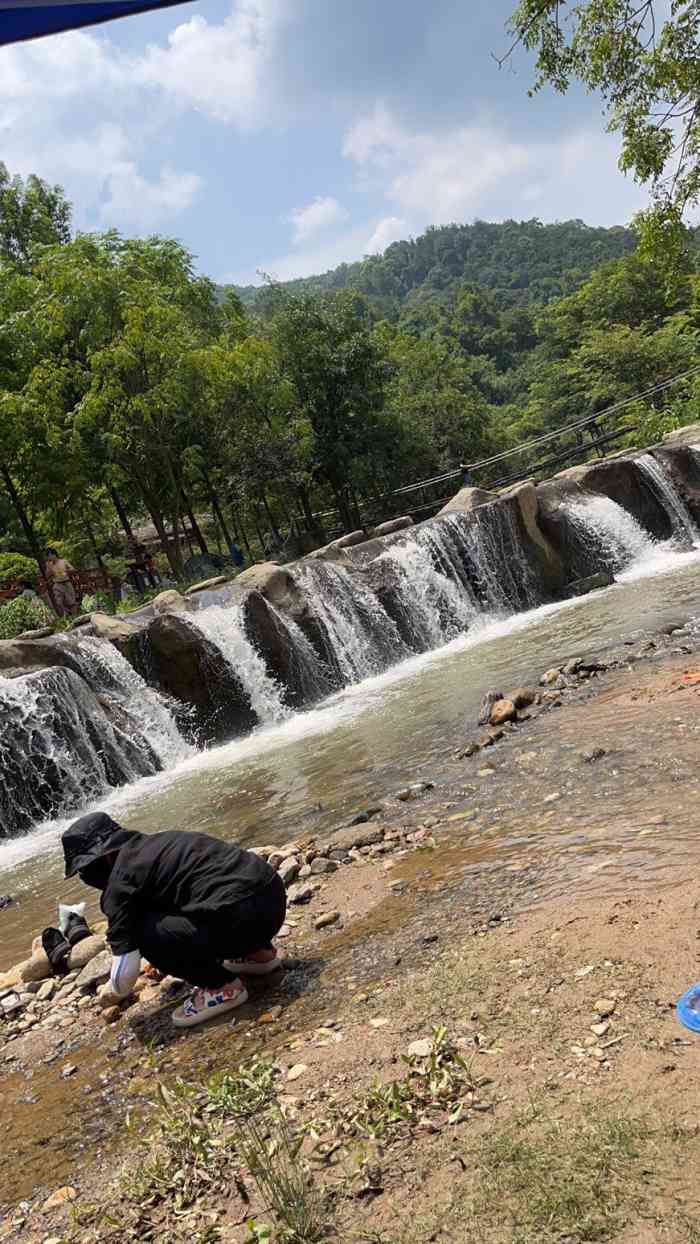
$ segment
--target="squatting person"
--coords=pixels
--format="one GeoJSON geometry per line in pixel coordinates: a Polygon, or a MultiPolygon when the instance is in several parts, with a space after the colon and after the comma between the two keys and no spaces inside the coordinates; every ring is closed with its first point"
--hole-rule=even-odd
{"type": "Polygon", "coordinates": [[[270,865],[255,854],[202,833],[169,831],[148,835],[124,829],[103,812],[82,816],[62,836],[66,878],[77,875],[87,884],[101,891],[101,908],[108,921],[107,938],[113,955],[109,990],[116,1000],[127,996],[139,975],[141,955],[163,974],[181,978],[194,987],[190,998],[172,1014],[176,1027],[191,1027],[243,1004],[248,995],[239,975],[267,975],[281,964],[271,941],[283,924],[286,910],[285,885],[270,865]]]}

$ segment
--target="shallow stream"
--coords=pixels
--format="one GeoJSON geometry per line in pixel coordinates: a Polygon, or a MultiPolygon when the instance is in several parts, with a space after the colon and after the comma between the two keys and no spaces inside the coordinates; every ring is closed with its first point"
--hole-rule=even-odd
{"type": "MultiPolygon", "coordinates": [[[[680,553],[659,545],[631,566],[613,587],[576,600],[542,607],[510,617],[484,617],[479,625],[442,648],[405,661],[332,697],[320,706],[258,730],[244,738],[188,756],[168,771],[114,792],[97,805],[129,827],[150,832],[162,828],[195,829],[253,844],[287,841],[298,834],[329,831],[366,806],[385,798],[406,782],[422,778],[438,783],[454,776],[454,753],[473,733],[478,704],[485,691],[496,686],[505,691],[537,679],[543,670],[580,653],[597,651],[639,631],[652,630],[672,614],[683,620],[696,614],[700,579],[700,552],[680,553]]],[[[0,970],[26,955],[33,935],[55,920],[55,902],[85,895],[79,884],[63,882],[58,837],[68,821],[54,821],[0,846],[0,894],[12,894],[18,902],[0,913],[0,970]]]]}

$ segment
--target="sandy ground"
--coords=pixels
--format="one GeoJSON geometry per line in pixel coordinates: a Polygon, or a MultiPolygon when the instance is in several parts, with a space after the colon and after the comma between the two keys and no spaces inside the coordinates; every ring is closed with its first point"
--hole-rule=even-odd
{"type": "Polygon", "coordinates": [[[329,1198],[329,1239],[379,1241],[579,1242],[610,1239],[625,1244],[700,1240],[698,1211],[700,1039],[679,1026],[674,1001],[700,974],[698,747],[700,676],[697,636],[671,637],[631,654],[628,664],[563,691],[562,701],[484,752],[455,763],[453,780],[416,803],[389,807],[384,818],[398,828],[428,831],[421,848],[364,860],[333,874],[308,908],[293,909],[287,973],[256,991],[236,1020],[174,1037],[166,1008],[154,1001],[133,1008],[116,1028],[97,1027],[57,1051],[51,1033],[16,1040],[0,1074],[0,1123],[7,1138],[0,1175],[0,1239],[29,1241],[253,1240],[245,1223],[252,1213],[273,1221],[255,1192],[249,1205],[233,1177],[214,1183],[180,1216],[172,1197],[131,1196],[153,1125],[158,1083],[173,1087],[179,1077],[199,1084],[262,1051],[276,1063],[282,1101],[321,1137],[366,1098],[372,1085],[405,1077],[407,1048],[443,1024],[475,1087],[461,1118],[451,1123],[449,1109],[389,1124],[381,1136],[351,1139],[315,1171],[314,1180],[329,1198]],[[319,912],[341,911],[340,924],[321,934],[312,927],[319,912]],[[48,1195],[65,1186],[73,1190],[66,1206],[44,1210],[48,1195]],[[69,1060],[77,1071],[64,1080],[60,1072],[69,1060]]]}

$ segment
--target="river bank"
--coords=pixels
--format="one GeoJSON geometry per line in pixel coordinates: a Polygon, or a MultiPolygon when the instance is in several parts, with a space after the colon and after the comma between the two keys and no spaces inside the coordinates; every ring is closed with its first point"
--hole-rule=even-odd
{"type": "MultiPolygon", "coordinates": [[[[494,1084],[454,1127],[442,1118],[403,1124],[378,1146],[382,1185],[357,1194],[356,1178],[330,1162],[315,1178],[334,1189],[333,1221],[339,1238],[398,1240],[407,1236],[401,1209],[411,1199],[414,1239],[561,1239],[538,1224],[491,1223],[473,1151],[522,1140],[520,1110],[532,1100],[533,1119],[567,1118],[574,1135],[585,1135],[590,1173],[611,1127],[641,1158],[619,1157],[607,1180],[615,1204],[596,1236],[569,1233],[572,1239],[688,1239],[693,1208],[686,1190],[662,1233],[642,1235],[639,1164],[653,1147],[657,1184],[652,1199],[666,1196],[663,1173],[681,1150],[684,1172],[692,1169],[694,1141],[685,1126],[698,1104],[669,1089],[675,1074],[687,1092],[695,1051],[668,1006],[698,974],[693,910],[699,822],[696,775],[698,631],[675,616],[654,635],[637,635],[603,653],[581,654],[589,663],[610,666],[591,677],[566,675],[535,715],[483,751],[457,759],[483,733],[471,719],[445,764],[451,779],[409,801],[391,799],[371,823],[383,831],[351,864],[321,878],[308,904],[294,905],[284,949],[292,964],[281,980],[272,982],[230,1023],[175,1038],[157,988],[109,1027],[96,1014],[85,1028],[22,1033],[2,1052],[0,1121],[13,1142],[2,1171],[2,1239],[108,1240],[130,1222],[135,1238],[244,1240],[249,1207],[225,1180],[224,1190],[195,1201],[189,1218],[176,1218],[171,1197],[146,1207],[109,1188],[116,1168],[126,1162],[126,1184],[142,1139],[153,1126],[158,1082],[172,1088],[179,1078],[200,1083],[262,1051],[278,1064],[281,1094],[322,1118],[329,1094],[342,1100],[405,1071],[399,1057],[440,1023],[494,1084]],[[43,1211],[47,1198],[61,1187],[71,1189],[66,1207],[43,1211]],[[610,1017],[594,1011],[600,1000],[614,1003],[610,1017]],[[320,915],[336,912],[337,919],[317,930],[320,915]]],[[[530,1166],[546,1141],[554,1163],[575,1160],[561,1139],[537,1128],[530,1166]]],[[[503,1177],[518,1210],[511,1163],[503,1177]]]]}

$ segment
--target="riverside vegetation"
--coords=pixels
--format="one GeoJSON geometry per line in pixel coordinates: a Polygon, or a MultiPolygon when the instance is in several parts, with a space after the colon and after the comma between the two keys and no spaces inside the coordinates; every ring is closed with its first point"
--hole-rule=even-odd
{"type": "MultiPolygon", "coordinates": [[[[45,544],[57,545],[77,565],[119,553],[114,526],[147,517],[156,526],[171,575],[183,578],[182,522],[184,514],[207,513],[206,524],[192,528],[203,550],[213,538],[225,549],[235,536],[256,557],[267,540],[292,534],[291,554],[306,551],[337,529],[358,527],[358,516],[387,517],[386,494],[392,489],[561,426],[688,370],[696,363],[700,288],[692,230],[672,277],[637,251],[630,229],[592,229],[579,220],[550,226],[534,221],[442,227],[311,283],[266,287],[258,294],[219,289],[196,271],[193,255],[168,237],[126,240],[115,233],[71,235],[71,209],[61,191],[34,178],[12,178],[3,167],[0,178],[0,406],[3,434],[0,456],[0,548],[42,561],[45,544]]],[[[699,380],[692,375],[666,392],[647,397],[626,412],[644,443],[697,416],[699,380]]]]}

